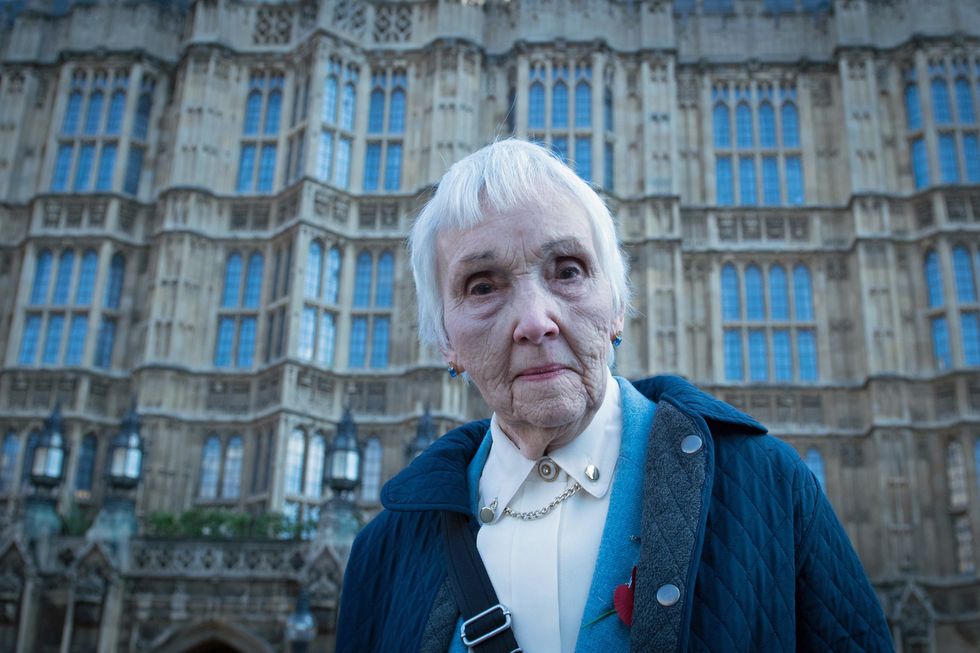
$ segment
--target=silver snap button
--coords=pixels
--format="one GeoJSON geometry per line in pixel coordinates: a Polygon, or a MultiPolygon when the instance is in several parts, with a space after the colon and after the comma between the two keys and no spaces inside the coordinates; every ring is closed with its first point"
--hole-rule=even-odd
{"type": "Polygon", "coordinates": [[[660,587],[657,592],[656,597],[659,604],[666,607],[676,604],[680,597],[680,591],[678,587],[673,584],[668,583],[660,587]]]}
{"type": "Polygon", "coordinates": [[[688,435],[681,441],[681,450],[686,454],[692,454],[697,452],[702,448],[703,444],[701,437],[694,435],[688,435]]]}

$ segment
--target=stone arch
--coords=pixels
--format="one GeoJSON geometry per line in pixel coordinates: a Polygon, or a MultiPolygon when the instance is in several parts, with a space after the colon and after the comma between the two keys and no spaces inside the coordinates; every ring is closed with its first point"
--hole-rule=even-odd
{"type": "Polygon", "coordinates": [[[210,650],[223,651],[229,649],[238,653],[275,653],[274,649],[266,642],[239,625],[217,619],[207,619],[183,628],[169,630],[160,637],[151,649],[152,653],[196,653],[210,650]]]}

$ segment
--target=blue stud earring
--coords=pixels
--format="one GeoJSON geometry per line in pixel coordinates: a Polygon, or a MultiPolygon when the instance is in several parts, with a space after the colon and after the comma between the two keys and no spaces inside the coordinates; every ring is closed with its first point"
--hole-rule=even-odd
{"type": "Polygon", "coordinates": [[[451,378],[456,378],[459,373],[456,368],[454,363],[449,363],[447,369],[448,372],[451,378]]]}
{"type": "Polygon", "coordinates": [[[622,339],[623,333],[622,331],[618,331],[613,337],[611,342],[614,347],[618,347],[621,345],[623,338],[622,339]]]}

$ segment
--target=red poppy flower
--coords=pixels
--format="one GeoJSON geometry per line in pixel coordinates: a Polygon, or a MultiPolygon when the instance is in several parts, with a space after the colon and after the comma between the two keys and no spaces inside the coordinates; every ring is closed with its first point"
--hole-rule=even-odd
{"type": "Polygon", "coordinates": [[[632,570],[631,577],[629,581],[616,587],[614,593],[614,607],[619,617],[627,627],[632,625],[633,618],[634,596],[637,568],[634,566],[632,570]]]}

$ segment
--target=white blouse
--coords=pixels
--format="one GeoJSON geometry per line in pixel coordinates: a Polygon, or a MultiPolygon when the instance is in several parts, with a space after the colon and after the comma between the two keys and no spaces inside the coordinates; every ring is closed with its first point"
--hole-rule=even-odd
{"type": "Polygon", "coordinates": [[[495,415],[490,422],[492,446],[479,483],[480,509],[497,501],[494,519],[479,528],[477,546],[500,602],[512,610],[515,638],[526,653],[574,652],[596,561],[609,504],[609,491],[619,453],[622,434],[622,415],[619,385],[609,373],[603,402],[587,428],[572,442],[547,454],[560,468],[556,478],[548,482],[537,471],[537,461],[526,459],[502,431],[495,415]],[[517,512],[533,511],[545,507],[577,481],[582,488],[543,518],[527,521],[503,514],[506,506],[517,512]],[[585,472],[590,464],[600,472],[592,481],[585,472]]]}

